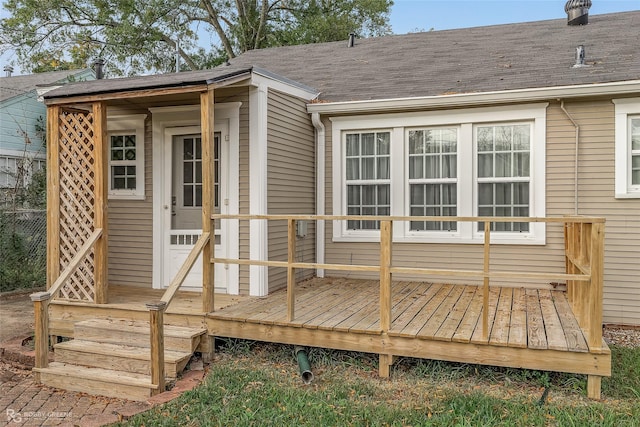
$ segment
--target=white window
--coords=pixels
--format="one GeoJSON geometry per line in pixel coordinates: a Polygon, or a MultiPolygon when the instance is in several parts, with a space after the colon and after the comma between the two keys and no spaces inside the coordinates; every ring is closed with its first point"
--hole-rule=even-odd
{"type": "MultiPolygon", "coordinates": [[[[333,215],[451,216],[544,217],[546,213],[545,198],[545,140],[546,103],[520,106],[483,108],[433,112],[333,118],[333,215]],[[363,141],[378,141],[384,135],[383,151],[374,142],[366,142],[371,148],[363,147],[363,141]],[[378,127],[390,130],[379,131],[378,127]]],[[[395,221],[394,226],[394,241],[482,243],[484,223],[442,221],[395,221]]],[[[545,223],[492,223],[492,242],[545,244],[545,223]]],[[[365,221],[334,221],[333,235],[334,241],[377,241],[379,224],[365,221]]]]}
{"type": "Polygon", "coordinates": [[[640,198],[640,98],[623,99],[613,100],[615,107],[615,198],[640,198]]]}
{"type": "MultiPolygon", "coordinates": [[[[386,131],[379,132],[345,133],[346,190],[347,196],[346,206],[348,215],[390,215],[390,133],[386,131]]],[[[372,230],[379,229],[379,223],[375,221],[369,221],[349,220],[347,224],[347,230],[372,230]]]]}
{"type": "MultiPolygon", "coordinates": [[[[457,216],[457,128],[437,128],[431,129],[408,130],[408,150],[409,216],[457,216]]],[[[434,230],[443,231],[455,231],[457,227],[457,222],[433,222],[411,221],[408,228],[412,231],[434,230]]]]}
{"type": "MultiPolygon", "coordinates": [[[[529,216],[530,196],[529,188],[530,180],[530,144],[531,124],[501,124],[499,125],[481,125],[476,127],[477,179],[477,191],[478,199],[477,208],[478,216],[491,216],[506,217],[529,216]]],[[[500,231],[529,232],[529,223],[491,223],[491,230],[500,231]]],[[[484,223],[478,223],[478,231],[484,230],[484,223]]]]}
{"type": "Polygon", "coordinates": [[[39,171],[45,167],[45,160],[34,158],[32,153],[16,151],[11,151],[6,155],[0,155],[0,188],[15,188],[17,179],[21,178],[21,185],[28,186],[34,172],[39,171]]]}
{"type": "Polygon", "coordinates": [[[109,199],[144,199],[144,123],[145,115],[131,115],[129,116],[122,116],[108,117],[108,134],[107,138],[109,166],[109,199]]]}

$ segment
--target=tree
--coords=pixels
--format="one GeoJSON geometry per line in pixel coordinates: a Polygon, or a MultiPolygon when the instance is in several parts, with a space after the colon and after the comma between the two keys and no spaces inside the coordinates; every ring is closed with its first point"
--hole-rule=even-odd
{"type": "Polygon", "coordinates": [[[175,55],[179,54],[185,68],[194,70],[213,66],[249,50],[274,46],[342,40],[352,31],[363,37],[390,34],[388,19],[393,0],[86,0],[6,0],[3,7],[12,15],[0,21],[0,43],[15,50],[23,69],[36,70],[59,67],[75,67],[99,56],[106,59],[111,74],[130,74],[153,71],[169,71],[174,69],[175,55]],[[203,46],[207,33],[214,39],[213,43],[203,46]]]}

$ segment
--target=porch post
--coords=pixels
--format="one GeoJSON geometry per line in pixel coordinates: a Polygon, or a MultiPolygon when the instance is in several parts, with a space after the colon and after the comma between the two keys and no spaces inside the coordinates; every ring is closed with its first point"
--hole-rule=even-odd
{"type": "Polygon", "coordinates": [[[47,263],[46,286],[48,290],[51,287],[58,277],[60,273],[60,247],[59,238],[60,216],[60,184],[59,141],[60,129],[59,125],[60,117],[60,107],[56,105],[47,107],[47,222],[47,263]]]}
{"type": "Polygon", "coordinates": [[[211,88],[200,95],[201,117],[202,175],[202,229],[203,233],[209,232],[210,237],[202,252],[203,261],[202,308],[204,312],[214,312],[214,294],[215,290],[214,273],[214,265],[210,262],[214,255],[215,239],[215,225],[210,215],[214,212],[215,192],[214,179],[215,175],[214,148],[214,90],[211,88]]]}
{"type": "Polygon", "coordinates": [[[94,174],[95,178],[94,201],[94,230],[102,228],[102,235],[96,242],[94,250],[95,262],[94,278],[95,282],[95,289],[94,302],[98,304],[105,304],[108,300],[108,280],[107,276],[108,252],[107,246],[108,236],[107,228],[108,224],[107,211],[107,203],[108,157],[106,128],[106,106],[104,102],[94,102],[92,105],[94,133],[94,174]]]}

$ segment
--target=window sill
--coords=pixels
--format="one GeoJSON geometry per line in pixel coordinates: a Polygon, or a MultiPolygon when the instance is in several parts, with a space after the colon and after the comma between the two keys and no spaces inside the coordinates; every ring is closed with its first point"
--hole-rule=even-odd
{"type": "Polygon", "coordinates": [[[145,200],[145,195],[143,194],[123,194],[111,193],[109,194],[108,195],[108,200],[141,200],[139,201],[145,200]]]}
{"type": "Polygon", "coordinates": [[[615,199],[631,199],[640,198],[640,191],[629,191],[631,192],[621,193],[616,193],[615,195],[615,199]]]}

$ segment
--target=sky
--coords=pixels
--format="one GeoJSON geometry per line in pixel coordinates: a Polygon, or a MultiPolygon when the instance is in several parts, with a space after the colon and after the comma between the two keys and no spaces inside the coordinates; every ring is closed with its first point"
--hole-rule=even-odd
{"type": "MultiPolygon", "coordinates": [[[[566,18],[564,10],[565,0],[395,0],[390,14],[390,23],[395,34],[404,34],[410,32],[459,28],[551,19],[566,18]]],[[[592,0],[593,5],[590,10],[590,14],[600,14],[636,10],[640,9],[640,0],[592,0]]],[[[0,70],[16,56],[9,52],[0,56],[0,70]]],[[[20,69],[16,65],[14,75],[21,74],[20,69]]],[[[7,16],[3,9],[0,16],[7,16]]]]}

